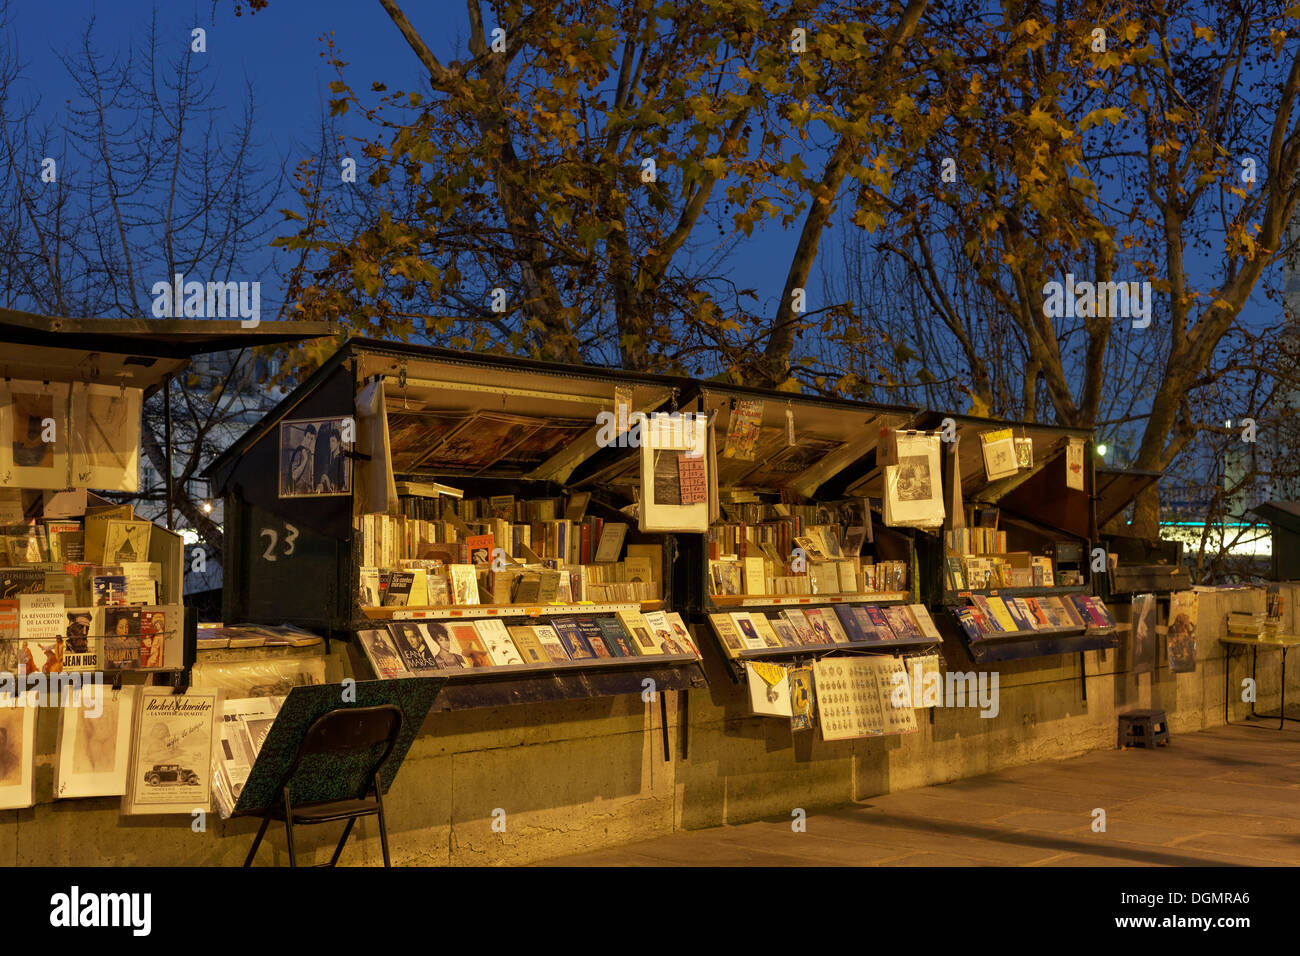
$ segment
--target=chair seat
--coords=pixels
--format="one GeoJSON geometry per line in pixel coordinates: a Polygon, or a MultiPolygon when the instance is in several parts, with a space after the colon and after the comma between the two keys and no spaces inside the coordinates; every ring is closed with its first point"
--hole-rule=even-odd
{"type": "MultiPolygon", "coordinates": [[[[363,799],[351,799],[292,807],[294,823],[307,825],[330,822],[377,814],[378,806],[375,801],[363,799]]],[[[284,811],[282,806],[276,808],[273,814],[275,819],[284,820],[284,811]]]]}

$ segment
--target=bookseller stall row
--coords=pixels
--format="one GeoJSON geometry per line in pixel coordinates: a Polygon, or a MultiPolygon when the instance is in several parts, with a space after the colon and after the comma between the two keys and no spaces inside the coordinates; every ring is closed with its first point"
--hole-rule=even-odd
{"type": "Polygon", "coordinates": [[[691,380],[352,339],[215,464],[208,474],[226,502],[226,621],[300,626],[346,640],[356,673],[386,678],[439,674],[448,680],[433,708],[447,710],[701,687],[705,654],[716,655],[733,681],[749,685],[756,713],[773,713],[761,699],[776,695],[783,717],[826,655],[921,660],[927,670],[957,653],[980,663],[1114,646],[1116,625],[1095,591],[1089,561],[1097,542],[1091,438],[1086,431],[992,421],[930,411],[691,380]]]}

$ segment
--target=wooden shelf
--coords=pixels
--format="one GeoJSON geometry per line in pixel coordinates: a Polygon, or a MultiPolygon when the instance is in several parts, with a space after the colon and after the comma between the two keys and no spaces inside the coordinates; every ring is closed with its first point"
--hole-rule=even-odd
{"type": "Polygon", "coordinates": [[[842,650],[858,651],[869,650],[911,649],[919,647],[937,646],[942,642],[933,638],[924,637],[917,639],[897,639],[881,641],[838,642],[827,644],[784,646],[779,648],[747,649],[735,653],[731,659],[739,663],[754,660],[764,660],[770,658],[796,656],[805,653],[819,654],[831,651],[842,650]]]}
{"type": "Polygon", "coordinates": [[[364,607],[359,608],[370,621],[417,620],[476,619],[498,617],[543,617],[561,615],[607,614],[622,611],[653,611],[661,609],[662,600],[590,604],[508,605],[406,606],[364,607]]]}
{"type": "Polygon", "coordinates": [[[850,604],[867,603],[871,604],[894,603],[906,601],[910,592],[902,591],[855,594],[796,595],[710,595],[709,600],[717,609],[753,607],[816,606],[835,604],[850,604]]]}

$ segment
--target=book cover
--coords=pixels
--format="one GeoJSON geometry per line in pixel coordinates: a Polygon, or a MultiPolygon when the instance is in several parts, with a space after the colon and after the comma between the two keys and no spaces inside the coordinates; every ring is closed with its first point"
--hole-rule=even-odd
{"type": "Polygon", "coordinates": [[[803,609],[804,616],[813,632],[815,644],[834,644],[835,640],[829,627],[824,618],[824,613],[822,608],[811,607],[803,609]]]}
{"type": "Polygon", "coordinates": [[[526,663],[512,639],[504,622],[498,619],[484,619],[474,622],[477,631],[486,646],[494,664],[498,666],[517,665],[526,663]]]}
{"type": "Polygon", "coordinates": [[[937,642],[941,642],[942,638],[927,608],[921,604],[908,605],[912,616],[921,632],[925,637],[937,642]]]}
{"type": "Polygon", "coordinates": [[[578,624],[571,618],[556,617],[553,622],[553,626],[569,658],[574,661],[595,659],[595,653],[586,641],[578,624]]]}
{"type": "Polygon", "coordinates": [[[650,626],[641,613],[636,611],[619,611],[616,616],[632,637],[635,643],[637,653],[641,655],[651,655],[660,654],[659,647],[654,640],[650,626]]]}
{"type": "Polygon", "coordinates": [[[576,618],[575,622],[588,646],[592,649],[597,658],[606,658],[617,656],[606,645],[603,636],[603,632],[596,620],[590,617],[576,618]]]}
{"type": "Polygon", "coordinates": [[[395,570],[390,573],[387,586],[382,598],[382,606],[405,606],[409,604],[415,577],[415,573],[411,571],[401,571],[395,570]]]}
{"type": "Polygon", "coordinates": [[[527,664],[548,664],[552,661],[545,648],[537,638],[534,627],[530,626],[514,626],[508,628],[508,632],[523,662],[527,664]]]}
{"type": "MultiPolygon", "coordinates": [[[[699,649],[680,615],[676,612],[668,612],[667,617],[677,643],[683,648],[684,652],[700,657],[699,649]]],[[[760,626],[760,637],[762,635],[760,626]]]]}
{"type": "Polygon", "coordinates": [[[447,622],[447,627],[459,647],[459,654],[464,659],[466,667],[479,668],[493,666],[493,660],[473,621],[447,622]]]}
{"type": "Polygon", "coordinates": [[[416,676],[429,676],[436,672],[439,668],[435,660],[435,653],[426,641],[426,636],[419,623],[407,621],[394,621],[387,624],[391,641],[407,671],[416,676]]]}
{"type": "Polygon", "coordinates": [[[897,640],[918,640],[924,637],[919,627],[906,606],[899,605],[881,608],[897,640]]]}
{"type": "Polygon", "coordinates": [[[63,671],[66,619],[63,595],[37,594],[21,594],[19,598],[19,632],[23,643],[21,668],[28,673],[55,673],[63,671]]]}
{"type": "Polygon", "coordinates": [[[15,674],[20,670],[23,659],[23,645],[20,639],[19,616],[19,600],[0,600],[0,674],[15,674]]]}
{"type": "Polygon", "coordinates": [[[727,613],[715,612],[708,615],[711,624],[728,655],[733,657],[745,648],[739,631],[727,613]]]}
{"type": "Polygon", "coordinates": [[[1049,628],[1055,626],[1050,618],[1045,612],[1038,599],[1033,597],[1023,598],[1024,611],[1035,628],[1049,628]]]}
{"type": "Polygon", "coordinates": [[[552,662],[561,663],[571,661],[569,655],[555,628],[550,625],[536,625],[533,629],[539,643],[543,646],[552,662]]]}
{"type": "Polygon", "coordinates": [[[595,619],[601,630],[606,645],[615,656],[626,657],[637,656],[637,652],[632,638],[615,616],[602,616],[595,619]]]}
{"type": "Polygon", "coordinates": [[[35,801],[35,764],[36,750],[35,741],[36,717],[39,709],[37,691],[33,690],[24,695],[23,700],[17,700],[11,694],[0,695],[0,809],[13,809],[31,807],[35,801]]]}
{"type": "Polygon", "coordinates": [[[800,644],[797,633],[787,620],[778,616],[769,619],[770,625],[784,647],[794,647],[800,644]]]}
{"type": "Polygon", "coordinates": [[[1101,598],[1093,596],[1085,596],[1089,607],[1094,617],[1100,627],[1114,626],[1115,622],[1104,602],[1101,598]]]}
{"type": "Polygon", "coordinates": [[[593,563],[610,563],[617,562],[620,558],[629,526],[621,521],[612,521],[605,524],[598,543],[593,563]]]}
{"type": "Polygon", "coordinates": [[[127,604],[127,585],[125,575],[97,575],[92,578],[93,605],[102,607],[111,606],[119,606],[127,604]]]}
{"type": "Polygon", "coordinates": [[[818,640],[802,611],[796,608],[782,610],[781,615],[788,621],[795,631],[800,643],[806,645],[818,644],[818,640]]]}
{"type": "Polygon", "coordinates": [[[387,631],[378,629],[364,629],[357,632],[362,649],[377,678],[386,679],[407,676],[411,676],[400,659],[387,631]]]}
{"type": "Polygon", "coordinates": [[[460,606],[478,605],[480,603],[476,568],[472,565],[466,564],[450,564],[448,570],[453,604],[460,606]]]}
{"type": "Polygon", "coordinates": [[[750,618],[759,636],[768,648],[779,648],[783,646],[783,642],[775,631],[769,618],[763,612],[755,611],[750,614],[750,618]]]}
{"type": "MultiPolygon", "coordinates": [[[[1012,632],[1022,629],[1001,597],[993,596],[985,598],[987,606],[986,614],[991,614],[1001,630],[1008,632],[1012,632]]],[[[986,610],[982,606],[980,610],[986,610]]]]}
{"type": "MultiPolygon", "coordinates": [[[[142,609],[140,613],[139,667],[156,669],[166,667],[165,645],[167,633],[167,615],[164,610],[142,609]]],[[[69,657],[65,652],[65,668],[71,669],[68,663],[69,657]]]]}
{"type": "Polygon", "coordinates": [[[1032,620],[1017,602],[1016,598],[1008,597],[1001,599],[1015,623],[1015,630],[1022,631],[1028,631],[1033,629],[1032,620]]]}
{"type": "Polygon", "coordinates": [[[863,642],[869,639],[868,635],[859,622],[855,614],[856,607],[845,604],[837,604],[830,608],[841,625],[841,629],[845,634],[848,641],[853,642],[863,642]]]}
{"type": "Polygon", "coordinates": [[[759,635],[748,612],[735,612],[730,615],[732,620],[745,648],[751,650],[764,650],[767,645],[759,635]]]}
{"type": "Polygon", "coordinates": [[[483,535],[475,535],[465,538],[465,544],[471,565],[479,566],[490,565],[492,561],[492,555],[494,547],[494,538],[490,533],[483,535]]]}
{"type": "Polygon", "coordinates": [[[867,605],[854,608],[864,632],[870,640],[892,640],[895,636],[882,607],[875,605],[867,605]]]}

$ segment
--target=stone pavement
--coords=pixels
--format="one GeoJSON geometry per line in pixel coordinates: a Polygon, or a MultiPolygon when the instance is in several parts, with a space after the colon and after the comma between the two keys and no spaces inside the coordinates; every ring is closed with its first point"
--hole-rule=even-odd
{"type": "Polygon", "coordinates": [[[1300,731],[1295,723],[1278,732],[1276,721],[1253,721],[1174,737],[1169,748],[1097,751],[1077,758],[1035,764],[945,784],[873,797],[842,808],[808,812],[805,833],[793,832],[790,818],[685,832],[645,842],[544,861],[540,865],[585,866],[1013,865],[1034,866],[1300,865],[1300,731]],[[1094,809],[1105,809],[1106,832],[1092,832],[1094,809]]]}

